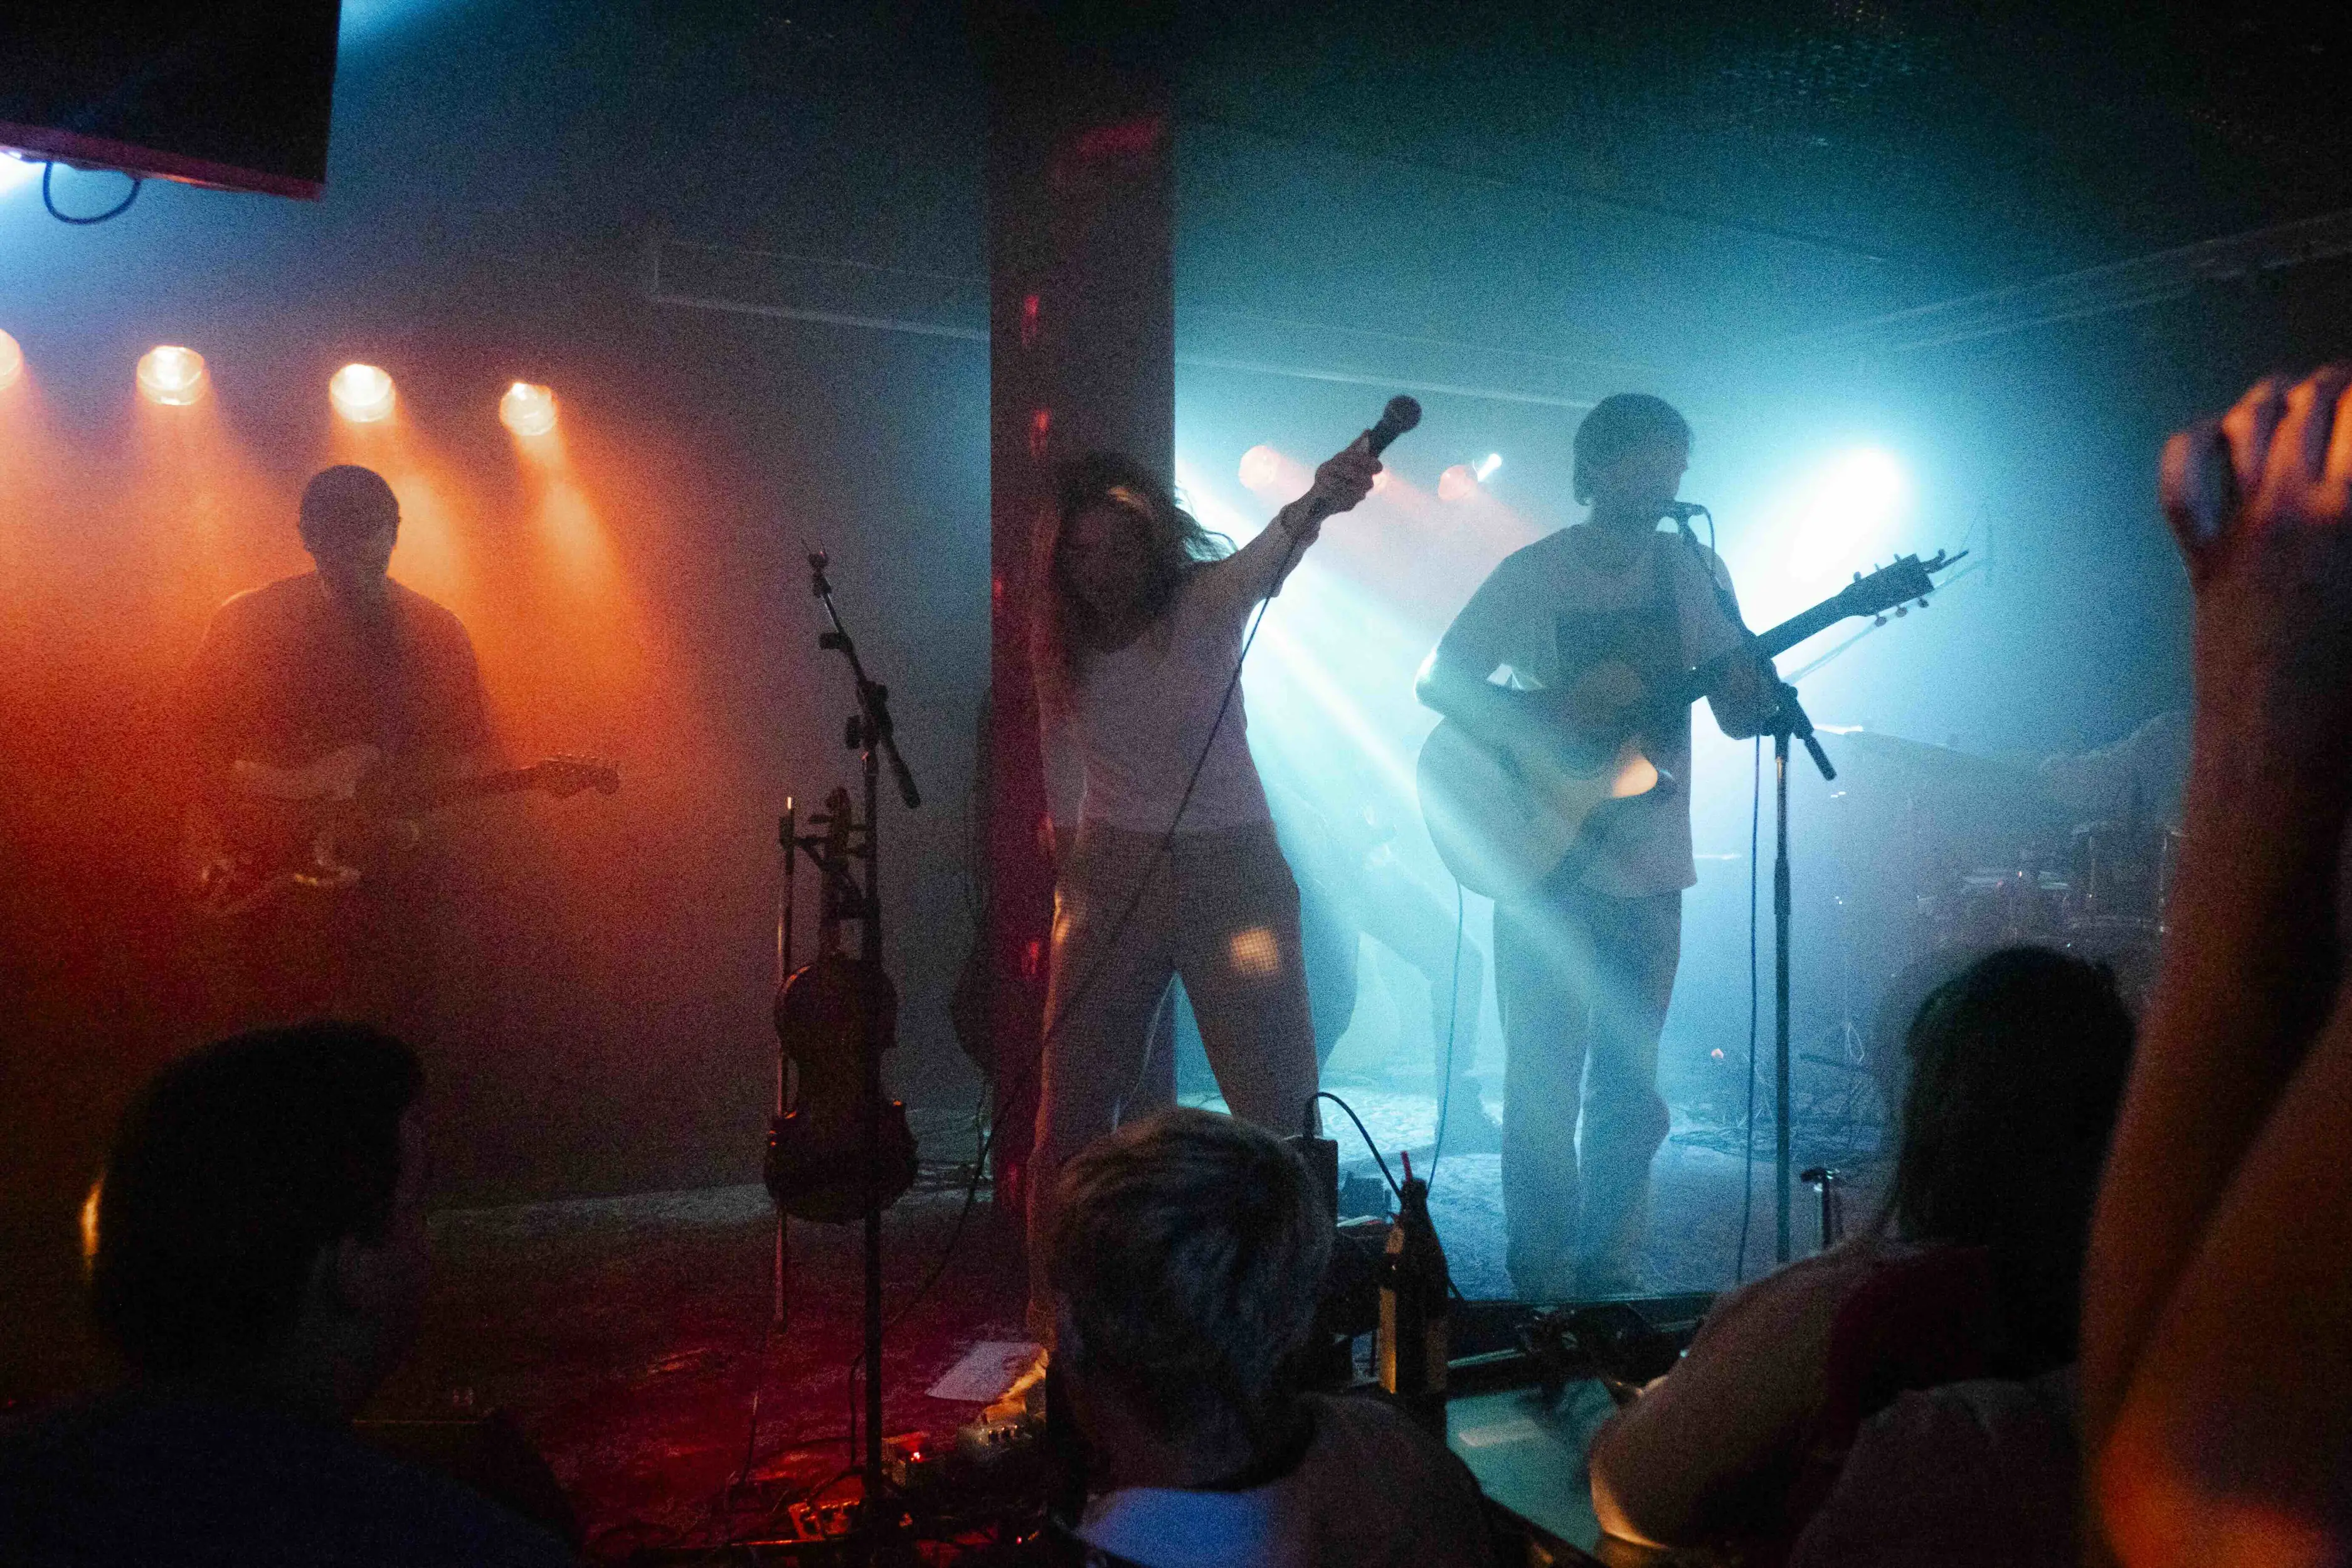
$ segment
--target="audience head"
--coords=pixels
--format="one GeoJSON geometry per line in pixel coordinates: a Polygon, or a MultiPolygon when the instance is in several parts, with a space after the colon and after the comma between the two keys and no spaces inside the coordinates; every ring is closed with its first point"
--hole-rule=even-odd
{"type": "Polygon", "coordinates": [[[1242,1121],[1193,1109],[1175,1109],[1126,1126],[1077,1154],[1060,1172],[1058,1214],[1049,1242],[1049,1272],[1057,1296],[1056,1372],[1073,1391],[1089,1441],[1101,1447],[1107,1437],[1087,1413],[1110,1405],[1152,1441],[1171,1448],[1248,1459],[1288,1432],[1293,1394],[1286,1363],[1308,1339],[1331,1247],[1330,1223],[1302,1160],[1277,1137],[1242,1121]]]}
{"type": "Polygon", "coordinates": [[[2129,1067],[2135,1029],[2109,968],[2043,948],[2021,947],[1993,952],[1929,994],[1909,1029],[1910,1074],[1902,1117],[1901,1150],[1885,1214],[1904,1238],[1987,1247],[2004,1315],[2004,1371],[2025,1376],[2074,1360],[2080,1278],[2091,1209],[2129,1067]]]}
{"type": "Polygon", "coordinates": [[[205,1047],[163,1069],[123,1118],[97,1194],[89,1260],[94,1315],[136,1371],[151,1378],[243,1379],[309,1384],[286,1390],[350,1412],[404,1354],[413,1338],[425,1279],[421,1069],[411,1049],[367,1025],[317,1023],[245,1034],[205,1047]]]}

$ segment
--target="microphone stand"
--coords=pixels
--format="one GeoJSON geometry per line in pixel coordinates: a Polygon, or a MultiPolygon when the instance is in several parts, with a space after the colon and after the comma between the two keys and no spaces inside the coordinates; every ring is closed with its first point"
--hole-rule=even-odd
{"type": "Polygon", "coordinates": [[[1775,960],[1776,1261],[1784,1265],[1791,1260],[1790,958],[1791,893],[1788,784],[1790,745],[1792,736],[1801,740],[1825,781],[1835,780],[1836,771],[1821,746],[1793,686],[1779,682],[1780,707],[1773,721],[1776,811],[1776,849],[1774,877],[1775,960]]]}
{"type": "MultiPolygon", "coordinates": [[[[1791,1161],[1790,1068],[1791,881],[1789,829],[1789,764],[1791,738],[1801,742],[1826,782],[1836,779],[1836,770],[1821,745],[1793,686],[1780,679],[1769,660],[1758,660],[1778,687],[1779,705],[1769,727],[1774,739],[1776,822],[1774,879],[1775,961],[1775,1024],[1774,1054],[1776,1126],[1775,1174],[1777,1263],[1791,1261],[1791,1161]]],[[[1699,549],[1685,515],[1676,515],[1677,528],[1716,595],[1720,611],[1742,632],[1753,638],[1734,600],[1699,549]]],[[[1694,505],[1688,511],[1706,514],[1713,527],[1712,513],[1694,505]]]]}
{"type": "MultiPolygon", "coordinates": [[[[895,743],[887,688],[868,678],[834,599],[826,552],[808,553],[813,595],[824,604],[832,629],[819,634],[819,647],[843,654],[853,675],[859,707],[845,723],[845,743],[860,752],[865,819],[861,961],[878,973],[883,957],[878,881],[878,800],[880,766],[887,758],[902,800],[909,810],[920,806],[919,790],[895,743]]],[[[883,1088],[879,1041],[870,1028],[861,1043],[862,1082],[860,1106],[866,1188],[864,1218],[864,1358],[866,1432],[862,1462],[862,1518],[866,1562],[879,1562],[886,1526],[879,1504],[885,1487],[882,1467],[883,1346],[881,1205],[875,1184],[881,1160],[883,1088]]]]}

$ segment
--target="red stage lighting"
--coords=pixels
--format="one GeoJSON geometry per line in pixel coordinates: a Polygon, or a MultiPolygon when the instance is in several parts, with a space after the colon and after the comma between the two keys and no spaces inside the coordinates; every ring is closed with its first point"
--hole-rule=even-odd
{"type": "Polygon", "coordinates": [[[16,340],[5,331],[0,331],[0,391],[4,391],[22,377],[25,362],[21,348],[16,340]]]}
{"type": "Polygon", "coordinates": [[[343,366],[330,378],[329,390],[331,402],[336,412],[343,418],[355,424],[377,423],[388,417],[394,410],[395,393],[393,378],[380,367],[356,363],[343,366]]]}
{"type": "Polygon", "coordinates": [[[174,345],[162,345],[149,351],[138,363],[136,378],[140,392],[152,403],[179,407],[195,403],[202,395],[207,380],[204,357],[193,350],[174,345]]]}
{"type": "Polygon", "coordinates": [[[1246,488],[1254,491],[1271,488],[1279,479],[1280,462],[1278,455],[1271,446],[1261,444],[1253,447],[1244,453],[1241,460],[1238,472],[1240,482],[1246,488]]]}
{"type": "Polygon", "coordinates": [[[1441,501],[1451,503],[1462,501],[1473,495],[1478,489],[1477,477],[1468,466],[1458,464],[1446,468],[1441,474],[1436,493],[1441,501]]]}
{"type": "Polygon", "coordinates": [[[554,427],[557,417],[555,401],[551,389],[545,386],[519,382],[512,384],[500,401],[499,410],[501,422],[516,435],[527,437],[545,435],[554,427]]]}

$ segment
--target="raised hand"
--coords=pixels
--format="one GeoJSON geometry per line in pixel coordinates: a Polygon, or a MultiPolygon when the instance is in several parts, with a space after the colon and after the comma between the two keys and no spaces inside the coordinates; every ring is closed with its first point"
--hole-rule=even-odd
{"type": "Polygon", "coordinates": [[[2163,455],[2160,486],[2163,507],[2188,563],[2197,597],[2197,675],[2200,716],[2253,722],[2263,735],[2344,755],[2352,711],[2352,410],[2345,405],[2352,367],[2336,363],[2291,386],[2276,376],[2259,383],[2224,416],[2173,436],[2163,455]]]}
{"type": "Polygon", "coordinates": [[[2352,1232],[2334,1217],[2352,1213],[2352,1129],[2336,1109],[2352,1104],[2352,1016],[2336,994],[2338,849],[2352,796],[2352,427],[2347,367],[2335,364],[2293,384],[2267,378],[2221,417],[2174,436],[2163,454],[2159,493],[2195,586],[2195,731],[2183,848],[2161,963],[2094,1222],[2084,1277],[2081,1378],[2086,1476],[2107,1541],[2128,1568],[2304,1559],[2249,1544],[2247,1520],[2289,1521],[2331,1550],[2352,1547],[2351,1510],[2321,1495],[2352,1456],[2352,1430],[2331,1367],[2352,1362],[2352,1301],[2340,1288],[2352,1232]]]}
{"type": "Polygon", "coordinates": [[[1360,439],[1321,464],[1316,471],[1309,499],[1319,499],[1318,510],[1328,515],[1349,511],[1368,495],[1382,466],[1360,439]]]}

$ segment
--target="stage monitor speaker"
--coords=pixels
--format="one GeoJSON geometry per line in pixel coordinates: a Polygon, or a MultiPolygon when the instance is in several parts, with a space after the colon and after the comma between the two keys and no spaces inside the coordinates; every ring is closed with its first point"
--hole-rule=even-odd
{"type": "Polygon", "coordinates": [[[203,0],[199,4],[159,5],[151,0],[12,0],[0,5],[0,146],[26,156],[235,190],[311,199],[323,195],[340,16],[340,0],[203,0]]]}

